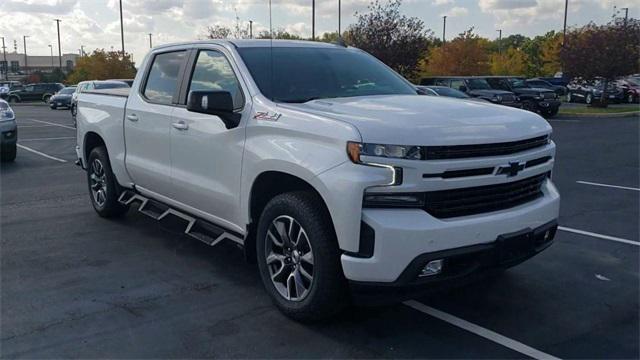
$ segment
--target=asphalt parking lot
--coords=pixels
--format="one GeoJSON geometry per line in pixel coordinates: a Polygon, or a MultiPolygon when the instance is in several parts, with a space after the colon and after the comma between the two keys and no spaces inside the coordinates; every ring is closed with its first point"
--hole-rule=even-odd
{"type": "Polygon", "coordinates": [[[639,118],[577,118],[552,120],[558,151],[553,178],[562,195],[561,226],[554,245],[535,258],[500,275],[464,287],[391,306],[353,309],[335,321],[311,325],[298,324],[278,313],[263,290],[256,268],[244,262],[242,252],[229,243],[211,247],[161,227],[146,216],[132,211],[122,220],[106,220],[96,216],[89,202],[85,174],[74,165],[75,131],[68,111],[39,106],[16,106],[20,146],[15,164],[1,164],[0,349],[2,358],[200,358],[204,357],[255,358],[639,358],[639,350],[639,146],[639,118]]]}

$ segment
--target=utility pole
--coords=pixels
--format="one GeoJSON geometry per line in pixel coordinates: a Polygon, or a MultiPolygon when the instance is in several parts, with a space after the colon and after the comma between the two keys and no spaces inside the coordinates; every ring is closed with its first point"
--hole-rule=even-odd
{"type": "Polygon", "coordinates": [[[251,39],[253,39],[253,33],[252,29],[253,21],[251,20],[249,20],[249,30],[250,34],[249,34],[251,39]]]}
{"type": "Polygon", "coordinates": [[[5,37],[2,37],[2,44],[4,63],[3,69],[5,76],[5,80],[8,80],[8,64],[6,56],[5,37]]]}
{"type": "Polygon", "coordinates": [[[24,55],[25,63],[25,71],[27,74],[29,73],[28,68],[28,60],[26,44],[26,38],[30,37],[31,36],[24,35],[23,38],[24,55]]]}
{"type": "Polygon", "coordinates": [[[443,47],[446,41],[446,20],[447,16],[445,14],[443,17],[443,33],[442,37],[443,47]]]}
{"type": "Polygon", "coordinates": [[[624,24],[626,27],[628,20],[628,14],[629,8],[628,7],[624,8],[620,8],[625,11],[624,24]]]}
{"type": "Polygon", "coordinates": [[[125,53],[124,38],[123,21],[122,2],[122,0],[119,0],[120,19],[121,35],[122,51],[122,55],[124,59],[125,53]]]}
{"type": "Polygon", "coordinates": [[[61,50],[60,31],[60,27],[59,25],[61,21],[60,19],[53,19],[56,21],[57,25],[57,30],[59,57],[59,67],[62,72],[62,61],[61,50]]]}
{"type": "Polygon", "coordinates": [[[83,57],[85,56],[84,48],[84,45],[81,45],[81,55],[80,53],[81,57],[83,57]]]}
{"type": "Polygon", "coordinates": [[[341,38],[341,0],[338,0],[338,38],[341,38]]]}
{"type": "Polygon", "coordinates": [[[49,44],[48,46],[50,49],[50,55],[51,65],[52,71],[54,66],[53,53],[52,44],[49,44]]]}
{"type": "Polygon", "coordinates": [[[569,0],[565,0],[565,7],[564,18],[563,35],[563,39],[562,46],[564,49],[566,36],[567,21],[568,3],[569,0]]]}
{"type": "Polygon", "coordinates": [[[502,37],[502,29],[499,29],[495,31],[499,32],[498,46],[499,54],[501,54],[502,53],[501,48],[502,50],[502,45],[501,41],[502,37]]]}
{"type": "Polygon", "coordinates": [[[312,40],[315,41],[315,0],[312,0],[312,40]]]}
{"type": "Polygon", "coordinates": [[[153,47],[152,42],[152,33],[150,33],[148,34],[149,38],[149,45],[151,49],[153,47]]]}

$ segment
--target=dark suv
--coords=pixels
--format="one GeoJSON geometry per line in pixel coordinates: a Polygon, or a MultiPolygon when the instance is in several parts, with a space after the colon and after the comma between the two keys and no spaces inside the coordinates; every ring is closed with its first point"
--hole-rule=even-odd
{"type": "Polygon", "coordinates": [[[48,102],[52,95],[64,88],[64,85],[60,83],[38,83],[36,84],[31,84],[25,85],[22,89],[11,91],[7,94],[7,102],[37,101],[41,101],[48,102]]]}
{"type": "Polygon", "coordinates": [[[469,77],[453,76],[451,77],[428,77],[422,79],[420,85],[425,85],[446,86],[466,93],[471,97],[484,99],[493,103],[520,108],[521,105],[517,96],[513,92],[493,89],[484,77],[469,77]]]}
{"type": "Polygon", "coordinates": [[[544,116],[549,117],[555,116],[558,113],[561,103],[555,91],[543,88],[530,86],[524,78],[499,76],[485,77],[493,89],[511,91],[517,95],[522,103],[522,108],[530,111],[539,113],[544,116]]]}

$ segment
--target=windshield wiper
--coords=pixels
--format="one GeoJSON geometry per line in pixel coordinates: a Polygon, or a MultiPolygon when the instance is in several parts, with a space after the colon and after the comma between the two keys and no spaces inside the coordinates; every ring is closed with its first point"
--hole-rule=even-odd
{"type": "Polygon", "coordinates": [[[298,99],[278,100],[284,103],[304,103],[323,98],[321,97],[315,96],[317,97],[313,97],[298,99]]]}

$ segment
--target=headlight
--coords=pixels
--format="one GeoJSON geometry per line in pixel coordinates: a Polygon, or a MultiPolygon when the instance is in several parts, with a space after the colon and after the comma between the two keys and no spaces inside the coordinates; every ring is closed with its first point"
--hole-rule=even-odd
{"type": "Polygon", "coordinates": [[[0,88],[0,93],[6,93],[10,90],[9,89],[5,88],[0,88]]]}
{"type": "Polygon", "coordinates": [[[362,163],[360,156],[365,156],[400,159],[419,160],[423,160],[423,152],[421,146],[392,145],[363,143],[347,142],[347,152],[351,160],[355,163],[362,163]]]}
{"type": "Polygon", "coordinates": [[[503,99],[501,95],[496,95],[495,97],[496,101],[501,102],[503,99]]]}
{"type": "Polygon", "coordinates": [[[423,208],[425,203],[424,198],[424,194],[414,193],[364,193],[363,207],[368,208],[386,208],[391,207],[414,208],[423,208]]]}
{"type": "Polygon", "coordinates": [[[9,109],[10,110],[1,110],[0,113],[0,120],[13,120],[15,117],[15,115],[13,111],[9,109]]]}

